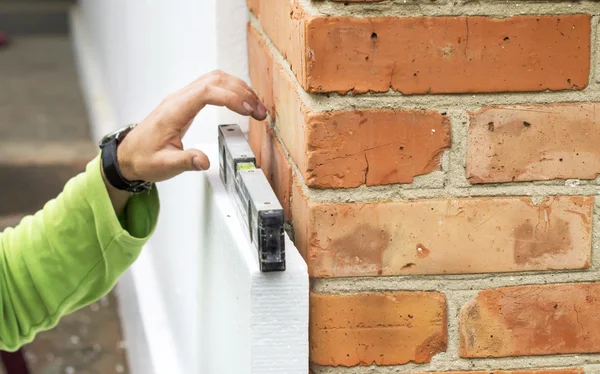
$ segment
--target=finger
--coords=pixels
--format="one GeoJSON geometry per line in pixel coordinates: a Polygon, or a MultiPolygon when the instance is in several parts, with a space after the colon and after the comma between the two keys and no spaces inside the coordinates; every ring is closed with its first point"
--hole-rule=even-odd
{"type": "Polygon", "coordinates": [[[199,150],[195,149],[189,149],[183,152],[191,153],[193,155],[192,160],[192,162],[194,169],[199,170],[208,170],[210,167],[210,161],[207,155],[203,152],[199,150]]]}
{"type": "Polygon", "coordinates": [[[204,76],[189,85],[186,89],[186,93],[195,97],[201,96],[207,86],[214,86],[232,91],[239,96],[247,113],[241,113],[247,115],[252,115],[255,119],[260,120],[265,119],[267,114],[266,109],[256,93],[250,88],[246,82],[239,78],[220,71],[215,71],[204,76]]]}
{"type": "Polygon", "coordinates": [[[212,82],[227,81],[232,81],[239,85],[247,86],[245,81],[235,76],[229,74],[217,69],[203,75],[192,82],[183,89],[186,90],[199,85],[205,85],[212,82]]]}
{"type": "Polygon", "coordinates": [[[249,111],[251,116],[258,120],[264,120],[267,115],[266,108],[253,90],[249,87],[242,81],[237,82],[232,80],[224,83],[221,87],[229,90],[235,93],[240,96],[243,101],[242,105],[249,111]],[[243,83],[243,85],[239,83],[243,83]]]}
{"type": "Polygon", "coordinates": [[[163,164],[169,168],[171,172],[178,174],[187,171],[209,170],[210,162],[207,156],[201,151],[197,149],[188,149],[181,151],[179,150],[170,152],[164,155],[165,158],[163,164]]]}
{"type": "Polygon", "coordinates": [[[243,80],[238,77],[224,73],[226,77],[226,82],[230,83],[237,86],[241,87],[246,90],[250,92],[251,96],[252,94],[260,103],[260,100],[258,100],[258,96],[254,90],[243,80]]]}
{"type": "Polygon", "coordinates": [[[251,115],[252,111],[248,109],[248,107],[244,105],[245,102],[238,93],[221,87],[213,86],[208,86],[199,93],[191,94],[194,96],[201,95],[203,100],[206,105],[212,105],[226,107],[229,109],[242,115],[251,115]]]}
{"type": "Polygon", "coordinates": [[[194,120],[192,118],[181,130],[181,138],[183,138],[184,137],[191,126],[194,120]]]}

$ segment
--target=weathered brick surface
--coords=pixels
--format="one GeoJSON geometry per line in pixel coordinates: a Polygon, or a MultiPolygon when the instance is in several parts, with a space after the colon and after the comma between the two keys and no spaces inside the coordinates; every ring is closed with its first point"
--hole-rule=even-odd
{"type": "Polygon", "coordinates": [[[435,354],[445,351],[447,343],[445,295],[435,292],[390,292],[386,293],[369,293],[345,295],[329,295],[312,293],[310,297],[310,358],[313,363],[321,365],[342,366],[370,365],[374,363],[378,365],[393,365],[411,362],[422,363],[428,362],[435,354]]]}
{"type": "Polygon", "coordinates": [[[335,16],[311,16],[294,0],[273,2],[261,1],[259,18],[262,27],[289,62],[300,83],[309,92],[385,92],[390,89],[409,94],[442,93],[505,92],[584,89],[587,85],[590,68],[590,43],[591,17],[587,15],[551,15],[517,16],[498,19],[480,16],[458,17],[386,17],[366,18],[335,16]]]}
{"type": "Polygon", "coordinates": [[[593,197],[549,197],[536,207],[529,198],[482,198],[346,204],[319,204],[307,201],[298,185],[294,189],[293,213],[295,218],[296,242],[308,263],[309,273],[314,277],[334,277],[421,274],[476,273],[585,268],[589,266],[591,246],[591,226],[593,197]]]}
{"type": "Polygon", "coordinates": [[[574,369],[552,370],[529,370],[507,371],[479,371],[457,372],[453,372],[421,373],[424,374],[583,374],[584,370],[580,368],[574,369]]]}
{"type": "Polygon", "coordinates": [[[471,114],[469,133],[467,176],[472,183],[479,183],[565,179],[571,178],[594,179],[600,171],[600,118],[596,120],[597,103],[579,103],[577,104],[566,104],[490,107],[471,114]]]}
{"type": "Polygon", "coordinates": [[[274,60],[263,40],[256,30],[249,26],[248,33],[249,68],[251,81],[255,90],[265,104],[280,131],[282,139],[298,167],[302,171],[306,170],[306,146],[304,126],[306,114],[308,110],[299,95],[289,75],[274,60]]]}
{"type": "Polygon", "coordinates": [[[267,178],[280,202],[284,210],[285,214],[286,220],[291,220],[290,200],[292,180],[292,169],[286,157],[281,145],[270,128],[265,122],[261,122],[251,119],[250,122],[250,140],[251,147],[257,158],[257,162],[267,178]]]}
{"type": "Polygon", "coordinates": [[[307,52],[305,38],[305,21],[310,17],[296,0],[266,1],[261,0],[259,6],[259,12],[258,16],[263,29],[282,54],[289,62],[292,69],[300,82],[304,82],[306,74],[306,58],[307,52]]]}
{"type": "Polygon", "coordinates": [[[493,357],[582,353],[600,353],[600,282],[590,284],[577,284],[513,287],[480,291],[478,296],[463,307],[461,313],[460,336],[460,357],[493,357]]]}
{"type": "Polygon", "coordinates": [[[293,159],[302,173],[308,186],[316,188],[340,188],[397,183],[411,183],[415,176],[438,170],[442,153],[450,144],[450,121],[439,112],[423,110],[357,110],[353,111],[313,112],[303,103],[290,76],[275,61],[259,35],[255,30],[249,28],[250,72],[253,84],[275,118],[283,140],[293,159]]]}
{"type": "MultiPolygon", "coordinates": [[[[477,10],[477,16],[395,16],[407,12],[401,1],[357,0],[327,0],[331,6],[306,0],[246,0],[255,16],[248,29],[249,60],[251,83],[268,108],[277,140],[265,123],[251,121],[250,141],[278,195],[291,201],[295,245],[306,260],[313,285],[310,301],[310,359],[315,373],[332,371],[326,366],[379,366],[427,362],[445,349],[448,341],[460,344],[458,361],[451,354],[438,356],[434,362],[448,374],[584,374],[583,364],[595,366],[594,356],[570,356],[567,362],[539,358],[538,370],[523,356],[600,353],[599,284],[524,285],[589,280],[592,251],[594,196],[587,196],[592,186],[578,186],[565,193],[564,186],[535,184],[536,198],[524,197],[529,182],[568,179],[594,179],[600,172],[600,132],[596,123],[595,87],[586,88],[596,72],[591,71],[592,29],[593,3],[572,4],[566,1],[515,3],[515,14],[494,18],[488,14],[498,14],[498,2],[408,1],[406,6],[428,5],[419,11],[428,12],[454,5],[452,12],[477,10]],[[414,177],[441,170],[441,159],[446,149],[460,155],[466,143],[466,158],[444,157],[444,185],[423,191],[396,186],[388,190],[383,185],[414,182],[414,177]],[[454,309],[448,318],[460,319],[460,328],[447,338],[445,296],[456,298],[465,291],[484,289],[455,316],[454,309]],[[430,290],[446,274],[483,274],[481,283],[469,277],[453,277],[447,295],[430,290]],[[471,195],[484,197],[458,198],[455,180],[462,177],[464,167],[471,195]],[[511,357],[510,367],[470,358],[511,357]],[[406,95],[453,94],[470,94],[443,97],[443,103],[406,95]],[[408,275],[411,291],[398,291],[404,283],[393,277],[408,275]],[[388,93],[379,108],[372,92],[388,93]],[[460,371],[474,363],[472,370],[494,367],[497,371],[460,371]],[[358,188],[351,191],[315,191],[315,189],[358,188]],[[290,157],[300,175],[291,178],[290,157]],[[314,278],[357,277],[346,281],[314,278]],[[468,112],[479,103],[487,105],[478,111],[468,112]],[[583,10],[591,14],[561,14],[583,10]],[[499,274],[519,271],[518,277],[499,274]],[[467,116],[468,132],[461,129],[467,116]],[[512,181],[523,185],[501,186],[512,181]],[[450,123],[457,126],[450,137],[450,123]]],[[[381,371],[374,367],[349,371],[381,371]]],[[[415,365],[414,372],[428,367],[415,365]]]]}
{"type": "Polygon", "coordinates": [[[308,163],[307,185],[329,188],[357,186],[363,184],[371,186],[395,183],[411,183],[414,176],[425,174],[439,169],[440,158],[444,150],[450,145],[449,120],[438,112],[421,110],[358,110],[351,111],[311,114],[307,123],[308,163]]]}
{"type": "Polygon", "coordinates": [[[259,168],[261,165],[261,155],[265,134],[265,129],[266,123],[261,121],[255,120],[254,118],[250,118],[249,122],[248,137],[248,141],[253,152],[256,158],[256,163],[259,168]]]}
{"type": "Polygon", "coordinates": [[[247,0],[247,6],[249,10],[253,13],[257,15],[259,15],[260,5],[260,0],[247,0]]]}

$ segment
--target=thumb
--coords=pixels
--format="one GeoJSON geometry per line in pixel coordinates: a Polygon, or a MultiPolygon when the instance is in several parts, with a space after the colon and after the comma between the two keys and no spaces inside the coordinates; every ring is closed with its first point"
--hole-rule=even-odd
{"type": "Polygon", "coordinates": [[[189,149],[182,151],[175,151],[169,155],[168,163],[172,168],[177,170],[181,172],[188,171],[208,170],[210,166],[210,162],[207,156],[201,151],[197,149],[189,149]]]}

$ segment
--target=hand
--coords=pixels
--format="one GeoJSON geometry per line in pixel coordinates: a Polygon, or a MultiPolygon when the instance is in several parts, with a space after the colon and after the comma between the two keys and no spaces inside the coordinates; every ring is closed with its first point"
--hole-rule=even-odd
{"type": "Polygon", "coordinates": [[[186,171],[207,170],[210,165],[208,157],[198,149],[183,150],[182,140],[196,115],[207,105],[223,106],[242,115],[250,115],[258,120],[266,119],[266,109],[255,93],[243,80],[220,71],[214,71],[201,77],[182,89],[170,95],[146,118],[126,136],[118,148],[117,155],[119,164],[123,177],[129,180],[141,180],[149,182],[159,182],[169,179],[186,171]]]}

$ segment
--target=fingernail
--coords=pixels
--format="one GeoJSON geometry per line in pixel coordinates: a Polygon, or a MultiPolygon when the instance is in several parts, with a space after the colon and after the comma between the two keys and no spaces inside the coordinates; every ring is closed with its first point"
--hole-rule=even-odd
{"type": "Polygon", "coordinates": [[[266,109],[264,105],[260,102],[259,101],[258,108],[258,112],[257,114],[262,117],[265,116],[266,116],[266,109]]]}
{"type": "Polygon", "coordinates": [[[249,104],[247,102],[243,102],[243,107],[250,113],[254,112],[254,108],[249,104]]]}
{"type": "Polygon", "coordinates": [[[193,165],[197,170],[202,171],[203,169],[200,163],[200,160],[198,156],[195,156],[193,159],[193,165]]]}

